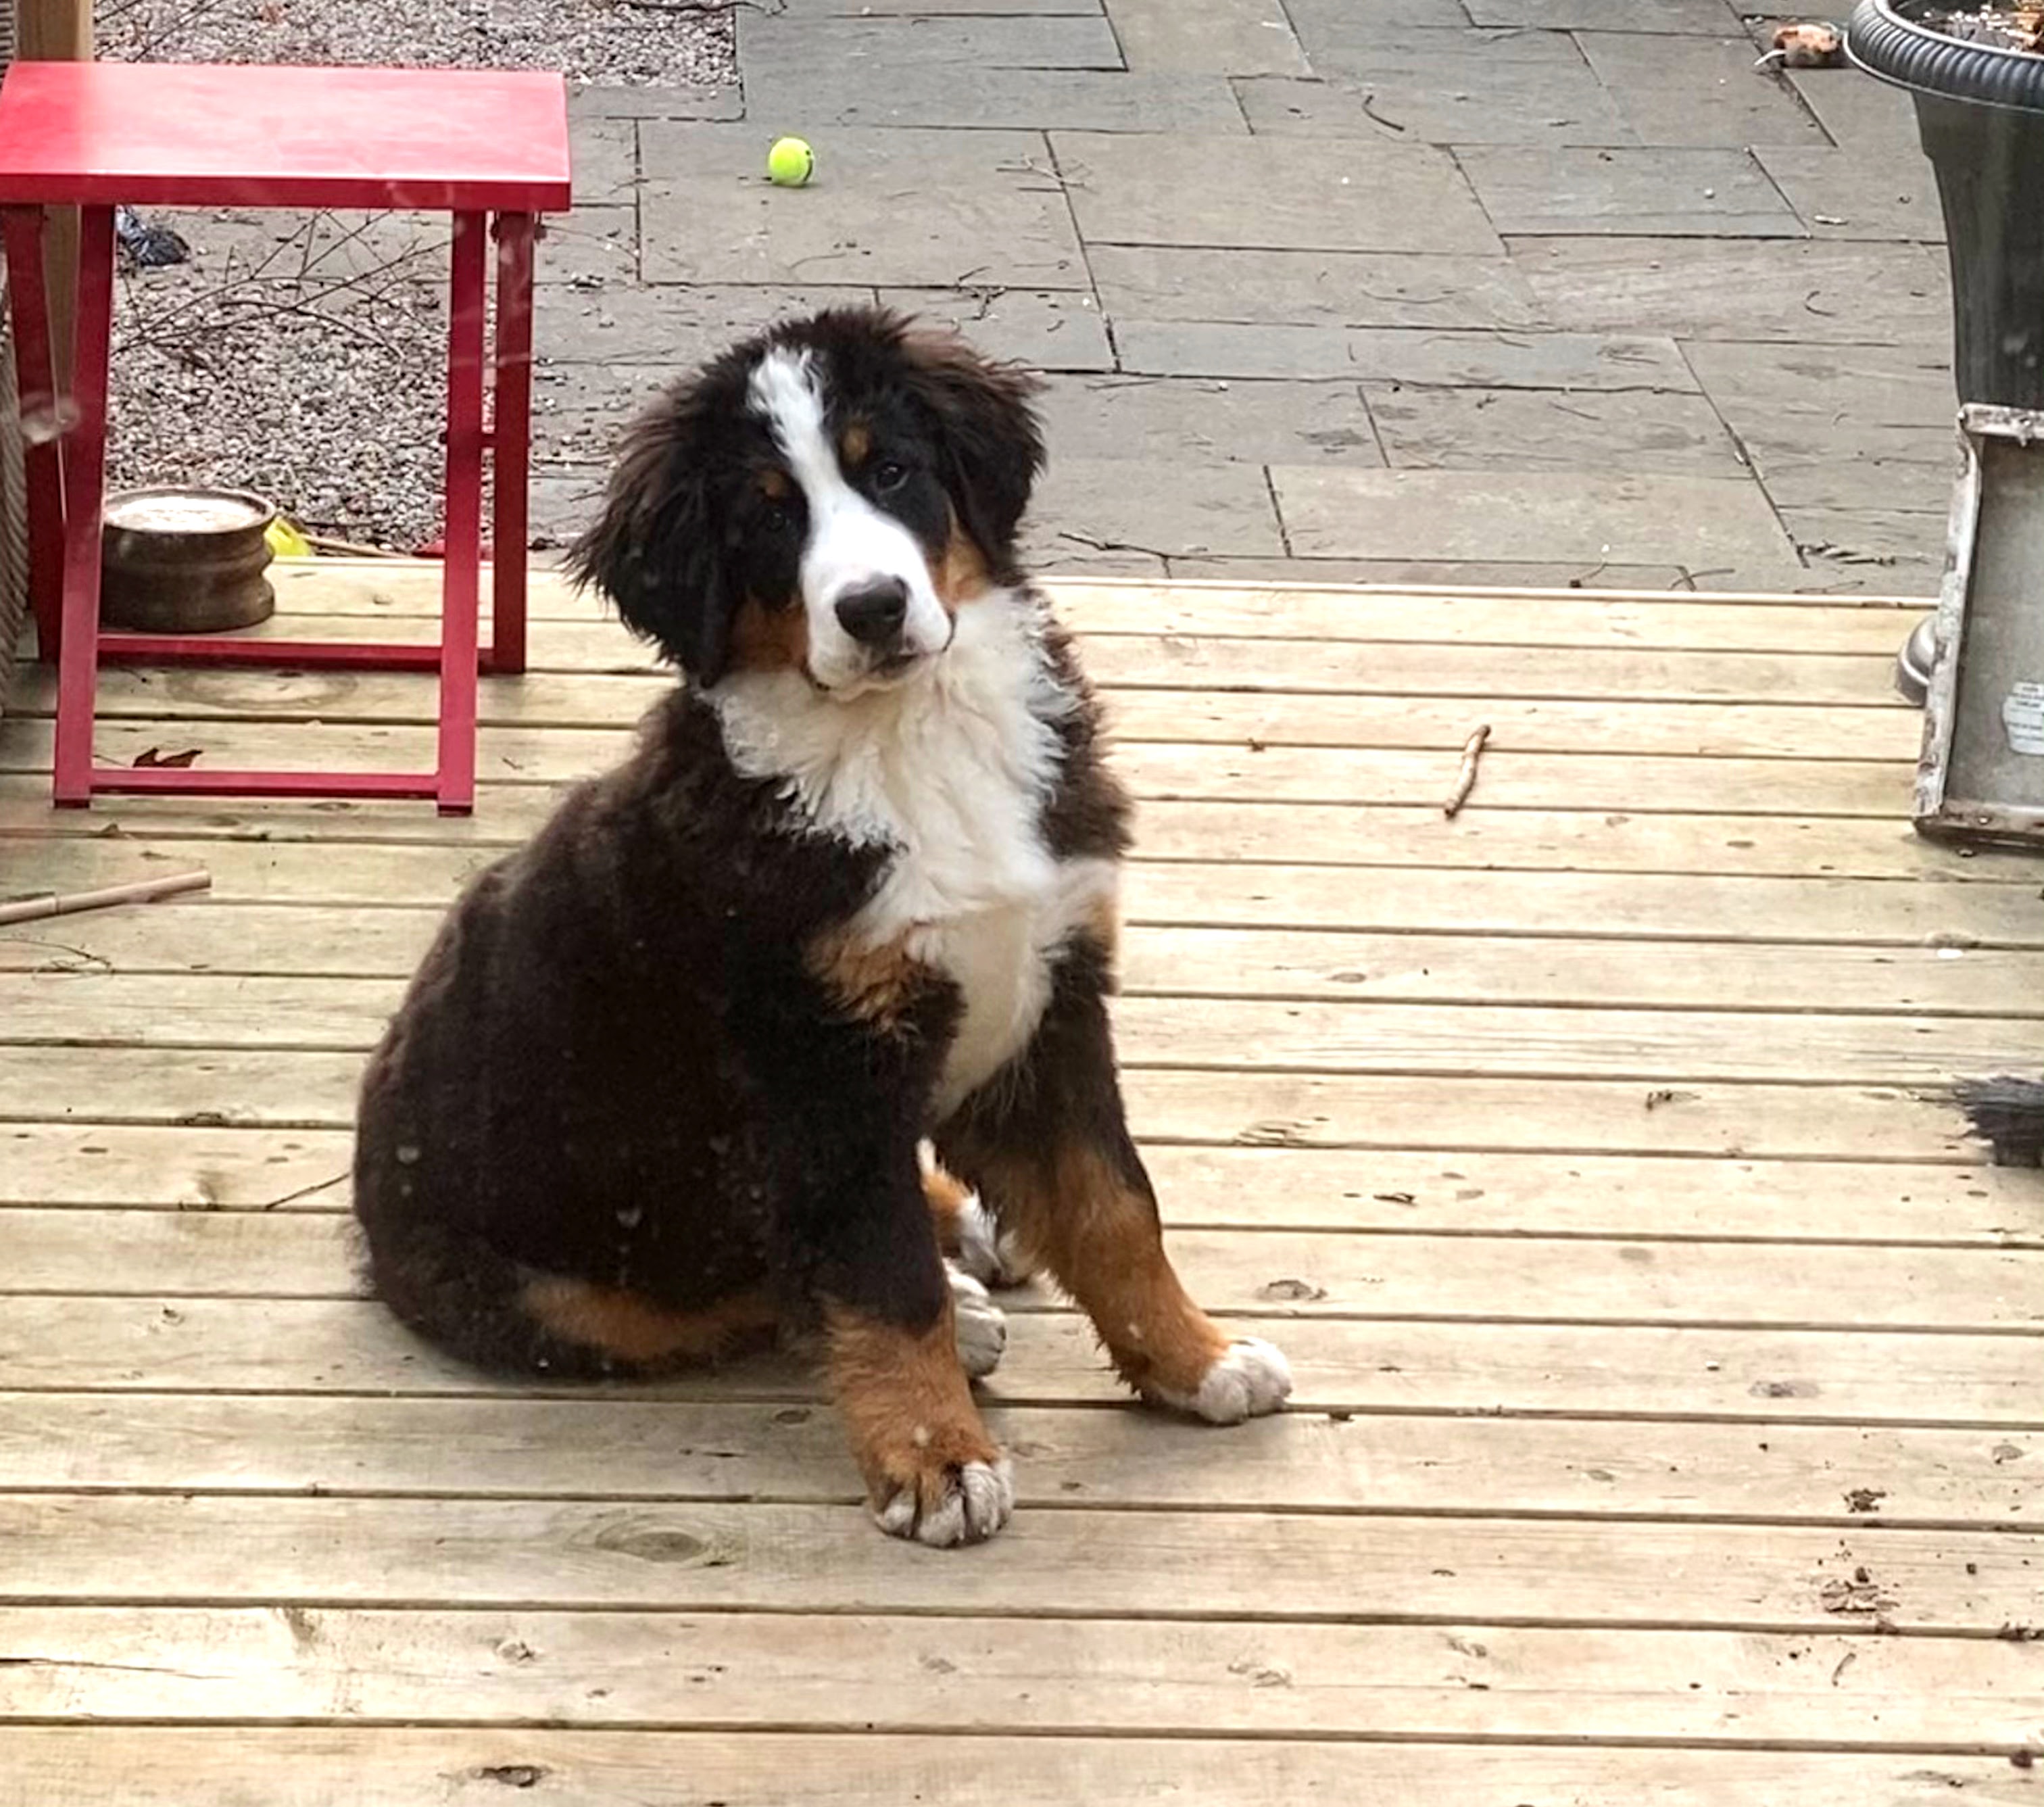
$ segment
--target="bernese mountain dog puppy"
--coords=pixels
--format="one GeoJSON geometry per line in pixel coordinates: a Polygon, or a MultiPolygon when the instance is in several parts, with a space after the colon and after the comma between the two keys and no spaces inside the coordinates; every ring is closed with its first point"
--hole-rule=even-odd
{"type": "Polygon", "coordinates": [[[1005,1329],[982,1284],[1043,1270],[1084,1309],[1121,1377],[1146,1400],[1222,1424],[1278,1410],[1292,1384],[1283,1357],[1263,1341],[1229,1339],[1189,1297],[1166,1255],[1152,1187],[1125,1125],[1110,1027],[1118,864],[1128,842],[1128,801],[1104,763],[1098,709],[1064,636],[1016,563],[1016,532],[1043,456],[1030,376],[892,313],[861,308],[784,323],[716,359],[636,421],[571,567],[683,673],[622,767],[572,790],[532,843],[478,876],[455,905],[367,1070],[361,1094],[354,1194],[377,1292],[409,1326],[475,1363],[554,1378],[653,1373],[785,1328],[820,1332],[828,1377],[882,1528],[938,1546],[986,1539],[1011,1514],[1012,1479],[968,1385],[999,1358],[1005,1329]]]}

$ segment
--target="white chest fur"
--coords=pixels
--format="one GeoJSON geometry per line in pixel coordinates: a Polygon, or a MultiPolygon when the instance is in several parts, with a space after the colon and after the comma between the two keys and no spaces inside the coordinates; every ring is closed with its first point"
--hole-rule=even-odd
{"type": "Polygon", "coordinates": [[[1042,659],[1031,602],[1004,592],[966,605],[949,652],[897,688],[846,698],[820,695],[797,673],[739,674],[713,694],[730,757],[749,776],[778,776],[812,827],[857,844],[885,844],[897,849],[881,886],[854,928],[872,946],[903,945],[915,959],[947,974],[961,990],[964,1013],[932,1104],[940,1119],[1026,1046],[1049,999],[1052,957],[1075,928],[1112,906],[1117,874],[1112,861],[1055,859],[1039,833],[1040,809],[1059,773],[1056,718],[1074,702],[1056,683],[1042,659]]]}

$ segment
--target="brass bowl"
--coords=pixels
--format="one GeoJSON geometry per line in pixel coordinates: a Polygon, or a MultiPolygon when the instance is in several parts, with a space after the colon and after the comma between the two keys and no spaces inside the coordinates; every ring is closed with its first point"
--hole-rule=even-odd
{"type": "Polygon", "coordinates": [[[197,633],[244,628],[266,620],[275,610],[275,592],[264,575],[272,556],[265,536],[276,511],[263,498],[244,491],[166,485],[122,492],[107,500],[102,515],[102,620],[109,627],[156,633],[197,633]]]}

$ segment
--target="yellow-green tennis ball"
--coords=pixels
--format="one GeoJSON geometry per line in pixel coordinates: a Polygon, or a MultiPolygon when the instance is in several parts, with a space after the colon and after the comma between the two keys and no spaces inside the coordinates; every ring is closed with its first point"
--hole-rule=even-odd
{"type": "Polygon", "coordinates": [[[815,168],[814,154],[808,142],[798,137],[784,136],[775,141],[768,154],[767,169],[770,181],[779,186],[800,186],[809,183],[815,168]]]}

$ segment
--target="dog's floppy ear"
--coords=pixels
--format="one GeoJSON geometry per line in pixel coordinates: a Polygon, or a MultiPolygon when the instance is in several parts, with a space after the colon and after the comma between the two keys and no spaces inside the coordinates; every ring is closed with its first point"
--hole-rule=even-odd
{"type": "Polygon", "coordinates": [[[701,687],[714,686],[728,667],[734,608],[701,444],[701,406],[698,389],[692,386],[664,396],[630,427],[608,483],[602,513],[569,550],[567,569],[579,586],[594,586],[611,598],[628,628],[655,643],[701,687]]]}
{"type": "Polygon", "coordinates": [[[901,341],[914,389],[935,418],[939,435],[946,486],[962,524],[984,554],[998,567],[1011,563],[1016,534],[1045,456],[1041,430],[1031,399],[1043,386],[1039,379],[1020,365],[989,361],[955,333],[920,325],[904,329],[901,341]]]}

